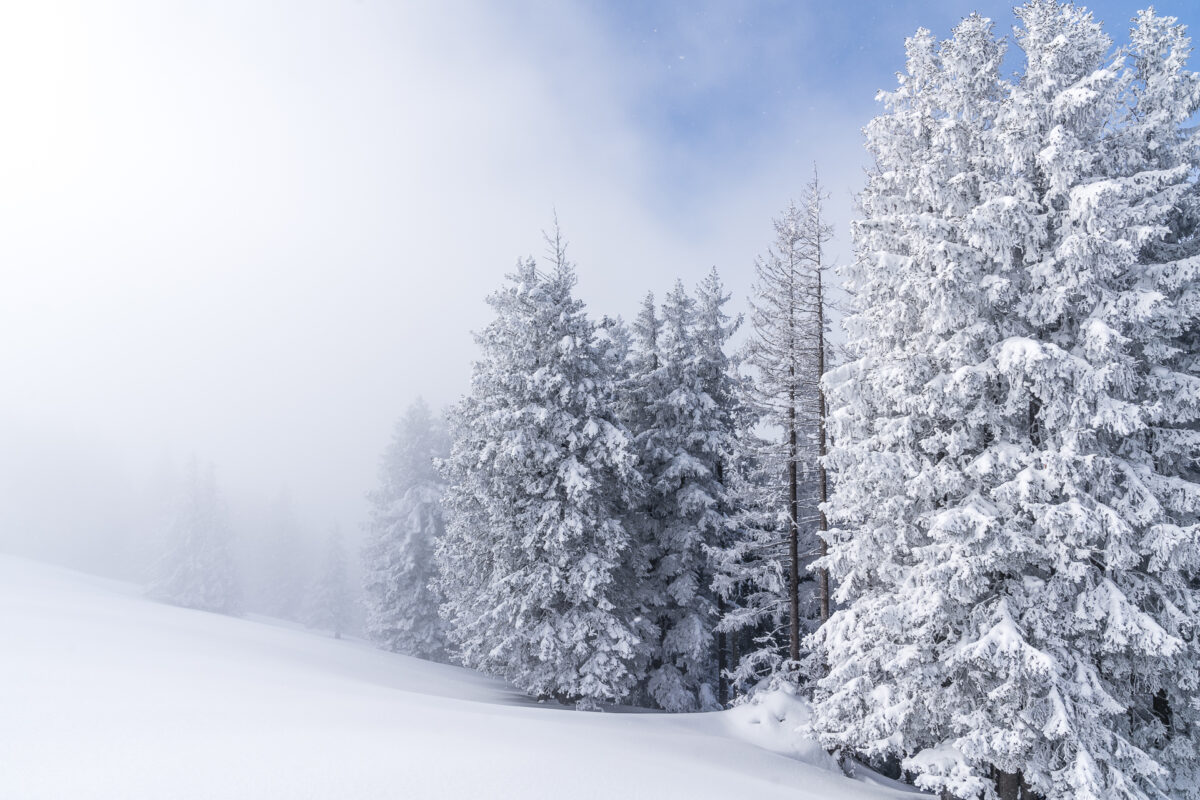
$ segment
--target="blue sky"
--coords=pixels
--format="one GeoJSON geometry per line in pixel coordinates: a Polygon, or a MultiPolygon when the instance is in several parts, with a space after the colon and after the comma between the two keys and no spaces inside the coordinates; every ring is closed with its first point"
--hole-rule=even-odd
{"type": "MultiPolygon", "coordinates": [[[[645,81],[632,103],[647,135],[655,138],[664,155],[662,182],[677,199],[705,192],[706,164],[730,164],[752,159],[789,127],[811,115],[830,117],[846,137],[855,137],[859,128],[876,112],[875,92],[894,86],[894,73],[903,67],[903,40],[919,27],[929,28],[938,38],[949,36],[957,22],[975,10],[992,19],[1001,35],[1008,35],[1015,21],[1011,4],[1002,2],[736,2],[676,3],[603,2],[591,0],[585,5],[595,14],[620,57],[638,65],[645,81]]],[[[1123,42],[1138,4],[1127,2],[1085,3],[1105,25],[1106,32],[1118,43],[1123,42]]],[[[1159,13],[1174,15],[1191,28],[1200,18],[1196,2],[1171,1],[1154,4],[1159,13]]],[[[1012,47],[1009,56],[1010,70],[1019,68],[1019,49],[1012,47]]],[[[825,161],[817,151],[810,157],[825,161]]]]}

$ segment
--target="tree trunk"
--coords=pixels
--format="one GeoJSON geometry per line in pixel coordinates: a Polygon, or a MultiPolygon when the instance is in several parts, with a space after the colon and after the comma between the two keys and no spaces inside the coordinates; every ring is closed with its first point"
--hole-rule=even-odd
{"type": "MultiPolygon", "coordinates": [[[[828,497],[827,471],[824,462],[827,450],[826,435],[826,400],[823,388],[818,388],[818,500],[820,504],[819,519],[819,540],[820,554],[823,559],[828,553],[828,546],[824,536],[828,529],[828,524],[824,506],[828,497]]],[[[817,374],[818,385],[825,371],[824,307],[820,247],[817,249],[817,318],[818,344],[817,374]]],[[[819,573],[820,617],[822,623],[826,622],[830,615],[830,594],[829,573],[827,568],[822,568],[819,573]]]]}
{"type": "Polygon", "coordinates": [[[795,391],[794,384],[790,392],[789,417],[789,458],[788,462],[790,527],[789,536],[790,577],[789,584],[790,638],[789,657],[794,662],[798,662],[800,650],[799,645],[800,636],[799,603],[798,591],[800,572],[798,545],[798,522],[799,516],[798,497],[797,446],[795,391]]]}
{"type": "Polygon", "coordinates": [[[1035,397],[1031,397],[1028,412],[1028,424],[1031,443],[1034,447],[1040,447],[1043,441],[1040,414],[1041,405],[1039,400],[1035,397]]]}
{"type": "MultiPolygon", "coordinates": [[[[726,650],[730,636],[723,631],[717,630],[715,635],[717,655],[718,689],[718,698],[720,706],[724,707],[728,701],[728,685],[726,676],[727,662],[726,650]]],[[[725,598],[718,593],[717,598],[717,621],[718,625],[723,621],[726,613],[726,605],[725,598]]],[[[715,465],[717,481],[724,486],[725,478],[723,461],[718,459],[715,465]]]]}
{"type": "MultiPolygon", "coordinates": [[[[726,649],[727,636],[725,632],[718,630],[716,635],[718,685],[718,700],[721,707],[725,707],[728,701],[728,685],[726,675],[727,664],[726,649]]],[[[725,601],[718,596],[718,610],[721,619],[725,612],[725,601]]]]}
{"type": "MultiPolygon", "coordinates": [[[[743,632],[740,630],[735,630],[727,633],[727,639],[729,646],[729,664],[731,668],[736,669],[740,661],[740,643],[743,632]]],[[[732,685],[728,689],[733,690],[732,685]]],[[[731,696],[733,691],[730,691],[731,696]]]]}
{"type": "Polygon", "coordinates": [[[995,772],[995,778],[997,794],[999,800],[1020,800],[1021,788],[1023,782],[1021,772],[1004,772],[997,769],[995,772]]]}
{"type": "Polygon", "coordinates": [[[1165,690],[1159,690],[1154,696],[1152,702],[1152,711],[1166,729],[1166,738],[1170,740],[1172,733],[1172,724],[1173,716],[1168,694],[1165,690]]]}

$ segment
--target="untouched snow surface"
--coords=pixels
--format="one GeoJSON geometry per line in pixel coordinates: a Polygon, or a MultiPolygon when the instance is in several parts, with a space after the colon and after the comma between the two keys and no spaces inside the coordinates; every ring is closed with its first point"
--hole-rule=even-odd
{"type": "Polygon", "coordinates": [[[847,779],[814,743],[792,732],[806,712],[802,702],[775,695],[762,704],[721,713],[689,715],[590,713],[536,705],[502,683],[465,670],[382,652],[364,643],[342,641],[268,622],[237,619],[156,604],[134,587],[16,558],[0,556],[0,798],[246,799],[357,798],[757,798],[877,800],[914,796],[898,789],[847,779]]]}

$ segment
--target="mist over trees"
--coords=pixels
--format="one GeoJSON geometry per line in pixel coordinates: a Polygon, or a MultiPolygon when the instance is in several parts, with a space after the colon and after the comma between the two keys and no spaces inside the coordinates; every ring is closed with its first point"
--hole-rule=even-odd
{"type": "Polygon", "coordinates": [[[258,589],[255,600],[257,609],[266,614],[284,619],[300,621],[304,615],[307,582],[306,578],[308,555],[305,551],[306,543],[301,537],[290,492],[284,489],[276,497],[271,506],[270,515],[258,540],[258,589]]]}
{"type": "Polygon", "coordinates": [[[194,458],[189,462],[173,499],[169,522],[161,543],[161,550],[153,566],[148,592],[154,598],[180,606],[228,614],[238,614],[242,607],[241,589],[231,550],[231,533],[226,509],[217,488],[214,467],[201,467],[194,458]]]}
{"type": "Polygon", "coordinates": [[[434,416],[423,400],[416,400],[397,424],[391,441],[379,464],[379,486],[367,495],[372,509],[363,553],[367,635],[382,648],[434,660],[446,659],[447,633],[438,610],[444,599],[434,584],[436,577],[434,552],[444,533],[445,521],[441,503],[444,485],[436,463],[449,455],[450,441],[443,418],[434,416]]]}
{"type": "Polygon", "coordinates": [[[289,490],[283,489],[261,505],[243,502],[235,513],[217,481],[217,468],[192,456],[180,470],[170,458],[162,458],[153,475],[136,527],[152,545],[135,555],[127,569],[146,585],[148,596],[164,602],[229,615],[263,615],[324,630],[338,637],[362,631],[359,571],[347,555],[344,538],[336,531],[318,539],[294,507],[289,490]]]}
{"type": "Polygon", "coordinates": [[[335,528],[327,537],[323,560],[320,570],[309,591],[307,623],[312,627],[327,631],[339,639],[350,629],[353,619],[351,586],[348,571],[347,553],[341,532],[335,528]]]}

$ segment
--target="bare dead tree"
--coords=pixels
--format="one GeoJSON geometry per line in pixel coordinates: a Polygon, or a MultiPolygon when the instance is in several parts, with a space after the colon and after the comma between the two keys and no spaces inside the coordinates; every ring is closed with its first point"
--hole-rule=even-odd
{"type": "MultiPolygon", "coordinates": [[[[801,633],[800,585],[805,559],[816,554],[801,549],[801,528],[815,522],[814,540],[824,555],[827,521],[820,507],[827,495],[828,480],[822,461],[826,451],[825,400],[820,380],[828,365],[828,320],[824,278],[826,245],[832,237],[832,227],[824,221],[823,206],[826,196],[815,170],[800,207],[791,204],[775,223],[776,240],[765,256],[758,258],[751,317],[753,336],[748,349],[748,362],[758,371],[757,398],[764,421],[780,430],[780,441],[766,456],[778,459],[786,474],[786,505],[789,522],[788,559],[789,655],[792,661],[799,661],[801,633]],[[803,511],[817,511],[814,516],[803,511]]],[[[824,570],[819,576],[820,617],[823,622],[829,616],[830,594],[828,575],[824,570]]]]}
{"type": "MultiPolygon", "coordinates": [[[[825,261],[824,257],[825,245],[833,237],[833,227],[824,221],[823,205],[828,196],[821,186],[815,164],[813,176],[808,186],[802,210],[804,221],[800,234],[807,270],[807,305],[804,311],[813,318],[812,334],[815,353],[815,369],[810,375],[809,390],[815,389],[817,403],[816,422],[817,444],[817,458],[815,464],[817,475],[818,526],[819,549],[822,557],[826,556],[828,546],[825,535],[828,530],[828,523],[824,507],[828,497],[828,477],[825,461],[827,450],[826,399],[821,380],[828,367],[827,358],[830,351],[827,344],[828,320],[824,277],[825,261]]],[[[819,572],[820,619],[823,624],[830,616],[830,587],[828,570],[823,568],[819,572]]]]}

